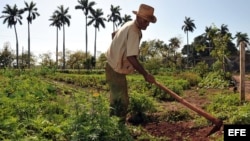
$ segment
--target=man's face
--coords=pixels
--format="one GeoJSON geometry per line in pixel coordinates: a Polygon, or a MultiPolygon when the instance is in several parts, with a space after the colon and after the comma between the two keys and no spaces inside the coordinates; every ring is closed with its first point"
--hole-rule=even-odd
{"type": "Polygon", "coordinates": [[[146,20],[138,16],[137,17],[137,21],[138,25],[141,30],[146,30],[147,26],[149,25],[149,21],[146,20]]]}

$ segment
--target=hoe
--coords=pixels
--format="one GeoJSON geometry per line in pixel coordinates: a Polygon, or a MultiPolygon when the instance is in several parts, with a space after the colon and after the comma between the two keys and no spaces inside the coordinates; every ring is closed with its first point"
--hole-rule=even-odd
{"type": "Polygon", "coordinates": [[[223,124],[222,120],[216,118],[211,115],[203,110],[195,106],[188,102],[184,99],[175,93],[174,92],[163,85],[156,81],[156,85],[176,99],[177,101],[186,106],[192,110],[196,112],[200,115],[204,117],[210,121],[214,124],[216,125],[211,129],[211,131],[205,136],[209,136],[214,133],[220,130],[220,129],[223,124]]]}

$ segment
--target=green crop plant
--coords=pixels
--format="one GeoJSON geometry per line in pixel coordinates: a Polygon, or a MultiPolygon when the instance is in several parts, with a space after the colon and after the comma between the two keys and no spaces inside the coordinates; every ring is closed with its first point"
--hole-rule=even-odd
{"type": "MultiPolygon", "coordinates": [[[[79,90],[56,83],[50,82],[39,76],[35,76],[34,74],[39,74],[39,72],[34,73],[25,71],[16,73],[16,69],[11,72],[0,73],[1,80],[0,91],[0,140],[77,140],[114,140],[118,139],[122,141],[128,141],[132,139],[126,127],[119,124],[119,119],[116,117],[109,117],[109,103],[106,95],[95,91],[83,90],[79,90]]],[[[88,77],[94,84],[104,80],[94,77],[88,77]]]]}
{"type": "Polygon", "coordinates": [[[165,112],[165,113],[161,118],[166,121],[171,122],[175,122],[188,120],[192,119],[191,115],[188,114],[190,113],[186,110],[177,110],[179,111],[175,110],[173,110],[169,111],[165,112]]]}
{"type": "Polygon", "coordinates": [[[229,80],[225,80],[224,76],[220,73],[222,72],[216,71],[218,72],[210,72],[205,76],[204,77],[200,82],[198,85],[200,88],[216,88],[221,89],[228,88],[229,84],[229,80]]]}
{"type": "Polygon", "coordinates": [[[95,141],[104,140],[116,140],[127,141],[132,140],[132,139],[127,130],[126,127],[119,124],[119,119],[116,117],[110,117],[109,114],[109,104],[106,98],[102,95],[98,93],[94,93],[90,96],[89,100],[89,104],[83,107],[73,121],[71,129],[73,133],[71,139],[74,140],[91,140],[95,141]]]}
{"type": "Polygon", "coordinates": [[[147,113],[151,113],[155,111],[156,111],[155,102],[153,98],[146,95],[142,93],[139,93],[135,91],[131,93],[130,96],[129,112],[131,116],[130,121],[134,123],[141,123],[147,121],[147,117],[146,115],[147,113]]]}
{"type": "Polygon", "coordinates": [[[240,100],[238,95],[232,93],[230,94],[226,93],[228,94],[218,94],[213,96],[212,99],[213,102],[206,106],[207,111],[208,111],[213,114],[217,117],[225,121],[224,122],[224,123],[235,124],[249,124],[250,122],[250,118],[249,107],[250,103],[248,102],[243,103],[245,104],[241,104],[240,100]]]}
{"type": "Polygon", "coordinates": [[[235,124],[250,124],[250,103],[244,103],[238,111],[237,114],[237,116],[232,116],[229,121],[230,123],[235,124]]]}

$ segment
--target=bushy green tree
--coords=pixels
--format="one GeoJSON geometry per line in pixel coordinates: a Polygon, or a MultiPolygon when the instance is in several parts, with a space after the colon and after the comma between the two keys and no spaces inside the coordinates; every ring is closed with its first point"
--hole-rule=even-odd
{"type": "Polygon", "coordinates": [[[11,63],[14,61],[14,53],[13,55],[12,51],[10,47],[10,45],[7,41],[4,45],[4,46],[1,52],[0,53],[0,68],[3,67],[11,67],[11,63]]]}

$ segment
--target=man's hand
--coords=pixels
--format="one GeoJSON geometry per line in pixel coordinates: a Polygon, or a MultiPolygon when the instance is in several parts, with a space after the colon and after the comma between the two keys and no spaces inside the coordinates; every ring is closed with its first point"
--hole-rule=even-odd
{"type": "Polygon", "coordinates": [[[148,74],[144,76],[144,78],[147,82],[151,83],[155,83],[156,82],[154,76],[150,74],[148,74]]]}

